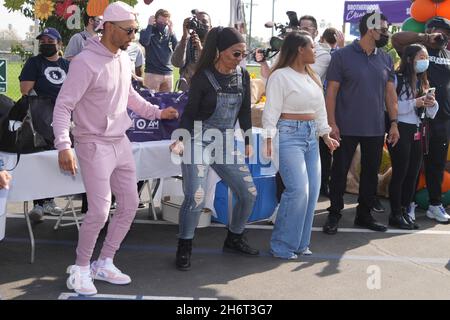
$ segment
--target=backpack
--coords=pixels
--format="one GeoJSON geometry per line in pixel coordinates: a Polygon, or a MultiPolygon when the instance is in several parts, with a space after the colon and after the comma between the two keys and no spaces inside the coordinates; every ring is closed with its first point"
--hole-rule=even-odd
{"type": "Polygon", "coordinates": [[[7,114],[14,105],[15,103],[13,100],[6,96],[2,94],[0,94],[0,118],[1,118],[7,114]]]}
{"type": "Polygon", "coordinates": [[[20,100],[15,103],[8,113],[0,118],[0,151],[13,153],[17,153],[18,157],[17,163],[20,158],[20,154],[24,154],[37,152],[54,149],[54,138],[52,126],[54,103],[54,99],[49,97],[37,96],[23,96],[20,100]]]}

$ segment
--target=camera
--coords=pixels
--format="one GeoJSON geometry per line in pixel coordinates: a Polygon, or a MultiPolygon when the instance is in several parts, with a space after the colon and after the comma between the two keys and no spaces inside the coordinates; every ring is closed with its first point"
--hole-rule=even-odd
{"type": "Polygon", "coordinates": [[[289,22],[283,25],[278,23],[271,22],[267,22],[265,25],[266,28],[274,28],[278,31],[278,35],[271,37],[270,42],[269,40],[270,47],[265,49],[261,49],[261,48],[253,50],[253,60],[258,62],[262,62],[274,57],[281,49],[283,42],[284,37],[290,32],[299,29],[299,22],[296,11],[287,11],[286,14],[288,16],[289,22]],[[259,61],[256,60],[256,53],[258,52],[263,54],[263,60],[259,61]]]}
{"type": "Polygon", "coordinates": [[[188,29],[189,29],[196,33],[200,38],[200,39],[204,39],[205,36],[208,31],[208,26],[204,24],[198,20],[197,15],[199,11],[196,9],[192,9],[191,12],[192,16],[189,21],[188,25],[188,29]]]}

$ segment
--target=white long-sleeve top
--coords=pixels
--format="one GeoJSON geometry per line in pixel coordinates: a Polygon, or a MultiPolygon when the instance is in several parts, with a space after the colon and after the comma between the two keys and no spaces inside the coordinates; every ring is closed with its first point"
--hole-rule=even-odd
{"type": "Polygon", "coordinates": [[[285,67],[277,70],[271,74],[268,80],[266,90],[266,101],[262,119],[262,123],[265,133],[265,138],[273,138],[276,134],[276,129],[277,123],[282,113],[301,114],[315,114],[315,121],[317,125],[317,129],[320,136],[330,133],[331,129],[328,124],[323,89],[309,75],[300,73],[289,67],[285,67]]]}
{"type": "MultiPolygon", "coordinates": [[[[406,89],[403,87],[401,92],[403,92],[398,98],[398,121],[403,123],[420,125],[421,121],[417,114],[416,109],[416,100],[409,98],[404,90],[406,89]]],[[[427,117],[433,119],[436,115],[439,109],[438,101],[436,101],[433,107],[429,107],[425,108],[427,117]]]]}

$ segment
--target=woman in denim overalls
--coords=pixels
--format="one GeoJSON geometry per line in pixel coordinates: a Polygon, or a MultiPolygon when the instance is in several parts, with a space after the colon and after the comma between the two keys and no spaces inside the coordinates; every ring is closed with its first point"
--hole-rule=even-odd
{"type": "MultiPolygon", "coordinates": [[[[218,27],[213,29],[208,33],[196,73],[193,78],[189,96],[189,102],[182,117],[181,128],[189,130],[191,139],[183,139],[185,150],[182,166],[184,201],[180,209],[179,222],[179,239],[176,257],[176,267],[180,270],[189,270],[192,242],[201,212],[205,205],[206,181],[209,165],[227,183],[237,198],[237,202],[233,209],[232,219],[228,227],[228,234],[223,247],[223,251],[239,253],[252,256],[258,255],[259,251],[250,247],[243,235],[245,225],[252,211],[256,196],[256,188],[249,170],[242,155],[234,150],[234,127],[238,118],[242,130],[251,130],[251,122],[249,88],[244,83],[249,83],[249,76],[247,71],[240,69],[239,64],[246,55],[245,39],[235,29],[218,27]],[[223,138],[223,144],[216,143],[223,138]],[[225,142],[229,140],[230,148],[225,142]]],[[[250,154],[250,146],[246,144],[246,157],[250,154]]],[[[173,144],[172,150],[182,143],[178,141],[173,144]]]]}

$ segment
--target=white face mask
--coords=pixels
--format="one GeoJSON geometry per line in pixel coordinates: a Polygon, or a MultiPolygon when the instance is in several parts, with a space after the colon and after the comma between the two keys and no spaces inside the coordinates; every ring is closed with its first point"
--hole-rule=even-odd
{"type": "Polygon", "coordinates": [[[427,59],[420,59],[422,60],[417,60],[415,64],[415,69],[417,73],[422,73],[426,71],[428,69],[429,65],[429,60],[427,59]]]}

